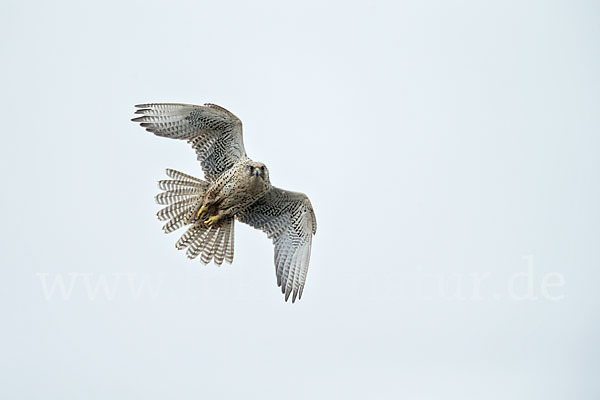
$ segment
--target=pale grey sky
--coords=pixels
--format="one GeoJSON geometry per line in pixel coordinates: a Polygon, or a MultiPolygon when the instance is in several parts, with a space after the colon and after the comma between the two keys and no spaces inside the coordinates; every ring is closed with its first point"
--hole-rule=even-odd
{"type": "Polygon", "coordinates": [[[5,212],[1,241],[0,397],[9,399],[234,399],[242,396],[287,399],[318,398],[437,399],[596,399],[600,394],[599,372],[600,172],[600,6],[590,1],[266,2],[78,2],[4,1],[0,18],[0,105],[4,142],[0,149],[4,188],[0,206],[5,212]],[[190,261],[173,247],[179,233],[163,235],[153,197],[167,167],[202,176],[193,151],[184,143],[155,137],[130,122],[134,103],[153,102],[219,103],[242,118],[248,155],[269,165],[273,184],[310,195],[319,223],[303,300],[285,304],[276,284],[271,244],[264,234],[237,223],[234,264],[219,268],[190,261]]]}

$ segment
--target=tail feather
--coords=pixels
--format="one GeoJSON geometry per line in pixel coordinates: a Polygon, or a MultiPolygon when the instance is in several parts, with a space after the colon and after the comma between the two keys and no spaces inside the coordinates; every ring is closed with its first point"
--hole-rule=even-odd
{"type": "Polygon", "coordinates": [[[188,248],[186,254],[188,258],[193,259],[197,257],[201,253],[202,249],[202,245],[206,237],[209,233],[211,229],[207,229],[203,231],[198,235],[194,237],[196,238],[190,243],[188,248]]]}
{"type": "Polygon", "coordinates": [[[165,221],[176,217],[187,209],[191,205],[196,205],[198,202],[198,198],[191,197],[172,204],[158,211],[157,214],[158,220],[165,221]]]}
{"type": "Polygon", "coordinates": [[[200,234],[203,229],[203,227],[199,225],[192,225],[178,240],[175,245],[178,250],[181,250],[189,246],[192,241],[196,238],[196,236],[200,234]]]}
{"type": "Polygon", "coordinates": [[[203,247],[201,256],[201,260],[204,264],[208,264],[212,259],[213,255],[212,250],[217,236],[220,229],[220,227],[212,226],[209,235],[205,239],[202,246],[203,247]]]}
{"type": "Polygon", "coordinates": [[[186,255],[192,259],[199,257],[201,261],[206,264],[213,260],[219,266],[225,261],[231,264],[233,260],[234,218],[230,217],[222,219],[212,226],[206,226],[200,221],[194,221],[194,215],[208,187],[208,183],[199,179],[175,170],[167,169],[166,173],[172,180],[159,180],[159,189],[164,190],[155,197],[157,202],[166,206],[157,212],[158,220],[167,221],[163,227],[164,233],[170,233],[188,224],[192,224],[177,241],[175,245],[180,250],[187,248],[186,255]]]}
{"type": "Polygon", "coordinates": [[[187,199],[191,197],[198,198],[202,192],[196,188],[180,188],[160,193],[155,196],[156,203],[163,205],[167,205],[187,199]]]}
{"type": "Polygon", "coordinates": [[[178,214],[170,220],[163,226],[163,230],[166,234],[174,231],[187,224],[190,220],[195,210],[195,205],[191,205],[186,207],[178,214]]]}
{"type": "Polygon", "coordinates": [[[200,183],[184,180],[162,180],[158,182],[159,189],[167,191],[171,191],[177,189],[191,188],[195,188],[202,189],[203,192],[206,186],[200,183]]]}
{"type": "Polygon", "coordinates": [[[212,249],[215,265],[221,266],[223,261],[224,255],[224,248],[226,244],[225,239],[224,241],[226,231],[228,231],[229,227],[223,226],[219,231],[212,249]]]}
{"type": "Polygon", "coordinates": [[[214,259],[215,264],[219,266],[222,265],[224,258],[226,249],[231,239],[231,230],[234,224],[234,218],[229,218],[222,221],[222,223],[216,227],[215,233],[205,239],[205,246],[202,255],[202,262],[207,263],[214,259]]]}
{"type": "Polygon", "coordinates": [[[233,220],[229,228],[229,237],[226,241],[225,252],[225,261],[229,263],[230,265],[233,261],[234,251],[234,229],[235,223],[234,225],[233,220]]]}
{"type": "Polygon", "coordinates": [[[206,182],[192,176],[176,170],[171,169],[167,169],[166,172],[167,175],[175,180],[182,180],[201,183],[202,184],[207,185],[207,183],[206,182]]]}

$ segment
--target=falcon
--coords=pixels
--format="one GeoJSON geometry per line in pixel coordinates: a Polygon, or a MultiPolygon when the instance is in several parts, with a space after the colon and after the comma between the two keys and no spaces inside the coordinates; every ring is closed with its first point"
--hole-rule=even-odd
{"type": "Polygon", "coordinates": [[[266,233],[274,245],[274,260],[277,282],[287,302],[290,295],[293,301],[302,297],[310,259],[312,239],[317,227],[316,218],[310,200],[305,194],[282,189],[271,185],[269,171],[265,164],[251,160],[244,150],[241,120],[224,108],[213,104],[197,105],[170,103],[150,103],[136,105],[138,117],[132,119],[148,131],[165,138],[186,140],[195,151],[204,173],[204,180],[169,168],[165,172],[170,179],[160,180],[158,185],[161,192],[155,198],[158,204],[165,205],[157,214],[159,220],[166,221],[163,229],[166,234],[186,226],[185,231],[175,244],[177,249],[186,251],[186,255],[191,259],[199,258],[205,265],[212,261],[219,266],[225,261],[232,264],[234,252],[234,227],[236,219],[266,233]]]}

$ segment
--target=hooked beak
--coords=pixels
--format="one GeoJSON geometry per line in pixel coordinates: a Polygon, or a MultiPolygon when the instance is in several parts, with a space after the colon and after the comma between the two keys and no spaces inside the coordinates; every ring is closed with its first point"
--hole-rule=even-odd
{"type": "Polygon", "coordinates": [[[254,170],[253,174],[256,176],[262,175],[260,174],[262,173],[260,169],[260,168],[254,168],[254,170]]]}

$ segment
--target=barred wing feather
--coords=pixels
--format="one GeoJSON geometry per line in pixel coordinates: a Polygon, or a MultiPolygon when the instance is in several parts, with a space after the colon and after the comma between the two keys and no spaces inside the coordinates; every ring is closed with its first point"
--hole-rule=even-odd
{"type": "Polygon", "coordinates": [[[242,123],[235,115],[224,108],[213,104],[198,105],[171,103],[151,103],[137,105],[136,114],[142,115],[131,120],[137,122],[148,131],[163,137],[186,140],[192,145],[203,168],[207,180],[214,180],[225,171],[230,168],[240,160],[247,158],[243,143],[242,130],[242,123]]]}
{"type": "Polygon", "coordinates": [[[274,187],[270,192],[247,209],[237,215],[238,220],[267,233],[268,237],[272,239],[274,244],[274,261],[276,270],[277,282],[285,296],[286,302],[292,294],[292,303],[301,298],[305,283],[310,260],[312,237],[316,232],[316,218],[309,199],[305,194],[288,191],[274,187]]]}

